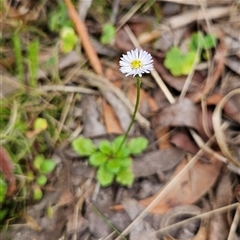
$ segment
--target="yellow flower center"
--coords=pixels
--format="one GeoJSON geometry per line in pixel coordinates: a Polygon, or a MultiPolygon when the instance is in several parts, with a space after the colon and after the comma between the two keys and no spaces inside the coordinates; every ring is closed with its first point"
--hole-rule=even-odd
{"type": "Polygon", "coordinates": [[[141,67],[142,67],[142,62],[139,60],[133,60],[131,63],[131,68],[133,69],[137,69],[141,67]]]}

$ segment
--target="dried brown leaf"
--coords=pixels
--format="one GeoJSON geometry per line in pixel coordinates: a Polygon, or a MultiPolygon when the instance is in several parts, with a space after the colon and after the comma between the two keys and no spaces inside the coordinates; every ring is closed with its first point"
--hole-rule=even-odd
{"type": "MultiPolygon", "coordinates": [[[[156,235],[155,230],[151,227],[149,223],[143,220],[142,219],[132,231],[131,230],[130,236],[130,240],[145,240],[147,239],[156,240],[158,239],[156,235]]],[[[124,208],[127,212],[132,220],[134,220],[139,214],[143,209],[142,208],[142,207],[136,200],[132,199],[125,199],[123,203],[124,208]]]]}
{"type": "Polygon", "coordinates": [[[240,184],[236,186],[234,193],[238,201],[240,202],[240,184]]]}
{"type": "Polygon", "coordinates": [[[171,137],[171,143],[173,143],[176,147],[180,148],[189,153],[196,154],[199,149],[198,147],[193,141],[190,137],[188,133],[183,131],[179,131],[171,137]]]}
{"type": "Polygon", "coordinates": [[[150,152],[145,154],[140,157],[135,159],[133,163],[133,171],[136,177],[140,177],[147,176],[157,173],[159,171],[168,171],[176,166],[183,158],[185,154],[181,151],[177,149],[172,147],[173,148],[166,149],[162,149],[155,151],[150,152]]]}
{"type": "MultiPolygon", "coordinates": [[[[151,211],[153,213],[157,213],[161,214],[164,213],[174,206],[184,205],[187,204],[191,204],[195,202],[200,198],[212,187],[216,180],[220,172],[221,166],[222,168],[222,164],[219,160],[212,159],[211,163],[203,163],[202,161],[198,161],[193,167],[191,171],[182,178],[172,189],[166,196],[163,200],[158,203],[151,211]]],[[[175,177],[178,173],[187,163],[187,161],[182,161],[176,169],[172,177],[169,181],[175,177]]],[[[140,201],[144,206],[148,206],[159,193],[158,193],[153,196],[149,198],[140,201]]]]}
{"type": "Polygon", "coordinates": [[[100,113],[97,105],[96,104],[96,100],[91,96],[83,96],[82,100],[83,114],[83,119],[84,127],[83,131],[85,136],[87,137],[101,135],[106,133],[105,126],[99,121],[100,117],[100,113]]]}
{"type": "Polygon", "coordinates": [[[102,105],[103,111],[103,115],[106,128],[107,132],[107,133],[111,134],[112,133],[122,134],[123,132],[123,131],[115,114],[112,108],[107,102],[103,100],[102,105]]]}
{"type": "Polygon", "coordinates": [[[189,127],[193,128],[197,130],[199,129],[199,111],[195,104],[190,100],[190,99],[186,98],[181,101],[177,102],[174,104],[167,106],[161,110],[154,121],[157,127],[158,125],[165,126],[172,126],[176,127],[178,126],[185,127],[189,127]]]}

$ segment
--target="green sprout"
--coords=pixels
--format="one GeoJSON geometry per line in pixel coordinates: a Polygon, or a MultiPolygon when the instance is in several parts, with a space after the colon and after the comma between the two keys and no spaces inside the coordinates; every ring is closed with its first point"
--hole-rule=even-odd
{"type": "Polygon", "coordinates": [[[46,130],[48,125],[46,119],[42,118],[36,118],[34,122],[34,130],[41,131],[45,130],[45,128],[46,130]]]}
{"type": "Polygon", "coordinates": [[[61,49],[63,53],[67,53],[71,51],[72,51],[76,44],[78,40],[78,38],[73,28],[69,27],[63,27],[61,30],[60,37],[61,41],[60,43],[61,49]]]}
{"type": "Polygon", "coordinates": [[[101,186],[105,187],[111,185],[115,179],[118,183],[124,186],[131,186],[134,179],[134,175],[131,169],[132,161],[130,156],[134,155],[139,154],[145,150],[148,144],[148,140],[142,137],[132,138],[129,142],[121,144],[124,139],[124,136],[119,136],[112,141],[104,140],[100,142],[98,147],[95,146],[91,139],[82,137],[75,139],[72,143],[72,147],[76,153],[77,153],[81,156],[87,156],[89,160],[90,165],[97,168],[97,179],[101,186]]]}
{"type": "Polygon", "coordinates": [[[116,30],[113,24],[109,23],[107,23],[103,26],[102,33],[102,34],[100,38],[100,42],[103,44],[107,44],[111,42],[114,38],[116,34],[116,30]]]}
{"type": "Polygon", "coordinates": [[[35,181],[35,183],[33,187],[33,199],[36,201],[38,201],[42,199],[43,193],[41,187],[45,186],[47,182],[47,177],[46,175],[50,173],[55,169],[56,165],[56,163],[51,159],[45,159],[44,155],[37,155],[34,160],[33,163],[33,165],[38,175],[35,181]]]}
{"type": "Polygon", "coordinates": [[[207,35],[203,36],[202,32],[198,32],[193,34],[192,34],[190,43],[189,44],[188,48],[188,52],[184,54],[181,51],[179,47],[172,47],[166,54],[166,56],[164,62],[164,66],[170,71],[172,75],[177,76],[186,75],[190,73],[192,71],[194,64],[200,60],[198,54],[198,49],[203,52],[201,56],[205,59],[207,58],[210,49],[216,46],[217,42],[217,38],[215,36],[211,35],[207,35]]]}

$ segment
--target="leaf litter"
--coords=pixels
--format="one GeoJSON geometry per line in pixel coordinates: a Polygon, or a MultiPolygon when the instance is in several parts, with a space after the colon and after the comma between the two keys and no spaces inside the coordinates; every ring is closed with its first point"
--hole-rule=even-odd
{"type": "MultiPolygon", "coordinates": [[[[58,131],[70,134],[64,143],[56,138],[55,146],[47,150],[52,156],[57,158],[58,165],[54,175],[49,177],[49,182],[44,191],[43,199],[38,203],[27,201],[27,209],[22,218],[16,219],[12,226],[2,232],[3,236],[13,239],[27,239],[28,237],[41,239],[143,239],[237,239],[240,235],[238,210],[234,211],[238,205],[230,206],[239,200],[239,116],[239,72],[237,66],[239,55],[235,49],[240,40],[234,33],[237,27],[237,12],[239,7],[230,1],[209,1],[203,6],[201,2],[189,1],[187,5],[183,5],[183,1],[155,2],[150,6],[143,1],[135,4],[131,0],[127,5],[121,2],[113,1],[118,7],[118,11],[111,13],[121,27],[117,29],[115,41],[109,44],[103,54],[89,39],[93,37],[99,44],[101,29],[105,20],[97,17],[96,12],[105,10],[102,6],[90,7],[84,21],[80,19],[70,0],[65,2],[84,51],[75,50],[68,54],[63,54],[56,68],[60,77],[59,81],[54,80],[54,71],[48,67],[39,69],[38,84],[45,94],[50,94],[46,87],[55,84],[53,91],[65,91],[69,99],[75,99],[68,103],[65,98],[62,101],[75,107],[75,113],[71,115],[73,109],[66,107],[59,122],[58,131]],[[153,55],[156,72],[150,77],[144,77],[141,93],[141,104],[130,138],[143,135],[148,136],[150,144],[146,152],[134,158],[132,167],[136,177],[132,187],[126,188],[114,184],[106,188],[100,188],[95,179],[94,170],[88,166],[86,159],[73,154],[68,144],[76,137],[82,134],[98,142],[99,138],[111,140],[115,135],[122,134],[128,126],[136,96],[135,86],[126,82],[125,78],[118,73],[117,57],[139,44],[153,55]],[[194,32],[199,29],[208,34],[215,34],[218,39],[217,46],[213,49],[203,68],[198,64],[194,70],[185,94],[181,94],[185,85],[186,76],[175,77],[164,67],[163,62],[170,47],[184,45],[184,41],[194,32]],[[205,212],[209,212],[209,220],[203,217],[169,231],[160,231],[165,228],[189,218],[200,216],[205,212]],[[196,139],[201,140],[211,151],[206,152],[196,139]],[[111,64],[105,69],[106,58],[111,58],[111,64]],[[223,212],[211,212],[226,207],[223,212]],[[227,128],[222,128],[222,123],[226,123],[227,128]],[[116,80],[122,84],[113,84],[116,80]],[[78,125],[77,131],[72,130],[78,125]],[[76,97],[70,98],[71,93],[76,97]],[[77,97],[80,91],[82,96],[77,97]]],[[[14,195],[18,186],[13,171],[13,160],[2,151],[1,171],[8,182],[8,199],[14,195]]],[[[27,24],[35,24],[40,12],[49,10],[53,0],[45,5],[35,6],[31,3],[27,13],[19,16],[27,24]]],[[[7,77],[13,81],[18,81],[17,77],[8,68],[14,64],[13,58],[9,65],[1,64],[7,77]]],[[[57,50],[48,40],[51,50],[43,56],[44,62],[57,50]]],[[[19,90],[14,88],[10,91],[3,91],[2,96],[7,98],[19,90]]],[[[11,13],[19,10],[12,5],[10,14],[7,18],[12,19],[11,13]]],[[[3,80],[3,89],[9,81],[3,80]]],[[[27,90],[26,86],[20,82],[21,88],[27,90]]],[[[11,52],[8,44],[6,50],[11,52]]],[[[3,20],[3,25],[8,24],[3,20]]]]}

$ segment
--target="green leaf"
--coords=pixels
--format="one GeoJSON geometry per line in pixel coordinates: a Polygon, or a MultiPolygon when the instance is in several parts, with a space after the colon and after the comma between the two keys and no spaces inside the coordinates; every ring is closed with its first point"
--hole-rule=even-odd
{"type": "Polygon", "coordinates": [[[42,130],[42,131],[46,129],[48,125],[46,119],[42,118],[37,118],[36,120],[35,118],[34,125],[34,130],[42,130]]]}
{"type": "Polygon", "coordinates": [[[216,37],[212,35],[209,34],[205,36],[204,39],[204,44],[203,48],[206,49],[210,49],[216,46],[217,42],[217,37],[216,37]]]}
{"type": "Polygon", "coordinates": [[[72,145],[73,150],[81,156],[88,156],[95,152],[96,150],[96,148],[91,139],[87,138],[80,137],[74,140],[73,141],[71,145],[72,145]]]}
{"type": "MultiPolygon", "coordinates": [[[[124,136],[122,135],[117,137],[113,140],[112,145],[112,152],[114,153],[118,151],[120,146],[121,145],[124,138],[124,136]]],[[[127,143],[123,143],[122,147],[124,147],[126,144],[127,143]]]]}
{"type": "Polygon", "coordinates": [[[0,203],[2,203],[5,198],[5,197],[7,193],[7,185],[5,181],[1,178],[0,179],[0,203]]]}
{"type": "Polygon", "coordinates": [[[116,32],[115,28],[113,24],[108,23],[104,25],[102,30],[102,34],[100,38],[100,42],[103,44],[107,44],[111,42],[114,38],[116,34],[116,32]]]}
{"type": "Polygon", "coordinates": [[[99,146],[99,150],[103,153],[110,155],[112,152],[112,147],[110,142],[106,140],[104,140],[100,142],[99,146]]]}
{"type": "Polygon", "coordinates": [[[182,58],[180,49],[176,47],[172,47],[166,54],[166,56],[164,60],[164,65],[174,76],[178,76],[182,75],[182,58]]]}
{"type": "Polygon", "coordinates": [[[124,137],[125,136],[120,136],[116,137],[112,143],[112,153],[114,157],[114,158],[118,159],[128,157],[130,153],[129,149],[127,147],[126,142],[125,142],[122,144],[124,137]],[[118,147],[122,146],[121,147],[121,148],[118,147]]]}
{"type": "Polygon", "coordinates": [[[55,212],[54,207],[50,206],[48,206],[46,210],[46,211],[48,218],[51,218],[49,219],[53,218],[54,212],[55,212]]]}
{"type": "Polygon", "coordinates": [[[116,152],[114,153],[114,157],[117,158],[121,159],[124,158],[128,157],[130,154],[130,150],[125,146],[127,145],[125,145],[120,148],[122,149],[120,149],[116,152]]]}
{"type": "Polygon", "coordinates": [[[51,172],[55,169],[56,165],[56,164],[53,160],[49,159],[45,159],[47,160],[44,160],[40,167],[40,172],[43,174],[47,174],[51,172]]]}
{"type": "Polygon", "coordinates": [[[129,150],[130,150],[131,155],[132,154],[138,154],[142,152],[147,148],[148,144],[148,140],[146,138],[142,137],[137,137],[139,138],[133,138],[129,141],[127,145],[129,150]]]}
{"type": "MultiPolygon", "coordinates": [[[[34,172],[32,171],[27,171],[26,175],[27,179],[28,182],[32,182],[35,178],[34,172]]],[[[40,165],[38,169],[39,171],[40,167],[40,165]]]]}
{"type": "Polygon", "coordinates": [[[208,34],[204,36],[203,36],[202,32],[196,32],[198,33],[193,33],[191,37],[191,41],[189,45],[189,49],[193,51],[197,51],[198,47],[201,49],[210,49],[216,46],[217,42],[217,37],[213,36],[215,35],[208,34]]]}
{"type": "Polygon", "coordinates": [[[41,188],[39,186],[35,186],[33,190],[33,199],[36,201],[38,201],[42,199],[43,194],[41,188]]]}
{"type": "Polygon", "coordinates": [[[105,187],[110,185],[113,181],[114,177],[114,174],[107,169],[103,164],[98,170],[97,173],[97,179],[101,186],[105,187]]]}
{"type": "Polygon", "coordinates": [[[71,51],[72,51],[76,44],[78,40],[78,38],[73,28],[69,27],[63,27],[60,34],[61,42],[61,48],[62,52],[67,53],[71,51]]]}
{"type": "Polygon", "coordinates": [[[40,186],[44,186],[47,182],[47,177],[45,175],[41,175],[36,179],[36,183],[40,186]]]}
{"type": "Polygon", "coordinates": [[[191,71],[193,67],[196,55],[196,52],[191,51],[189,52],[183,56],[183,62],[184,64],[182,66],[182,74],[185,74],[186,75],[191,72],[191,71]]]}
{"type": "Polygon", "coordinates": [[[202,32],[195,32],[197,33],[193,33],[191,37],[191,40],[189,44],[189,49],[196,52],[198,50],[198,46],[199,44],[199,48],[202,49],[202,47],[203,37],[202,32]]]}
{"type": "Polygon", "coordinates": [[[38,170],[40,170],[41,165],[43,162],[45,158],[44,155],[37,155],[34,160],[33,163],[34,168],[38,170]]]}
{"type": "Polygon", "coordinates": [[[185,54],[182,54],[179,48],[175,47],[173,47],[167,52],[166,57],[164,61],[164,66],[175,76],[185,75],[189,74],[192,70],[196,54],[196,52],[189,52],[185,54]]]}
{"type": "Polygon", "coordinates": [[[57,4],[53,11],[50,12],[48,21],[47,22],[49,27],[51,31],[58,32],[64,27],[67,26],[71,26],[73,25],[70,19],[69,18],[66,6],[64,3],[60,2],[57,4]]]}
{"type": "Polygon", "coordinates": [[[118,172],[116,177],[116,181],[122,185],[129,186],[131,186],[134,180],[134,175],[132,171],[130,171],[132,170],[128,168],[124,168],[119,171],[121,172],[118,172]]]}
{"type": "Polygon", "coordinates": [[[2,209],[0,209],[0,221],[4,220],[8,212],[8,209],[6,208],[2,209]]]}
{"type": "Polygon", "coordinates": [[[121,167],[127,167],[131,166],[132,162],[132,159],[128,157],[127,158],[119,159],[121,167]]]}
{"type": "Polygon", "coordinates": [[[109,160],[106,165],[108,170],[111,172],[116,174],[117,173],[118,173],[121,167],[121,164],[119,159],[111,159],[113,160],[109,160]]]}
{"type": "Polygon", "coordinates": [[[97,167],[101,165],[107,161],[108,157],[107,155],[101,152],[96,152],[92,154],[89,158],[89,163],[93,166],[97,167]]]}

